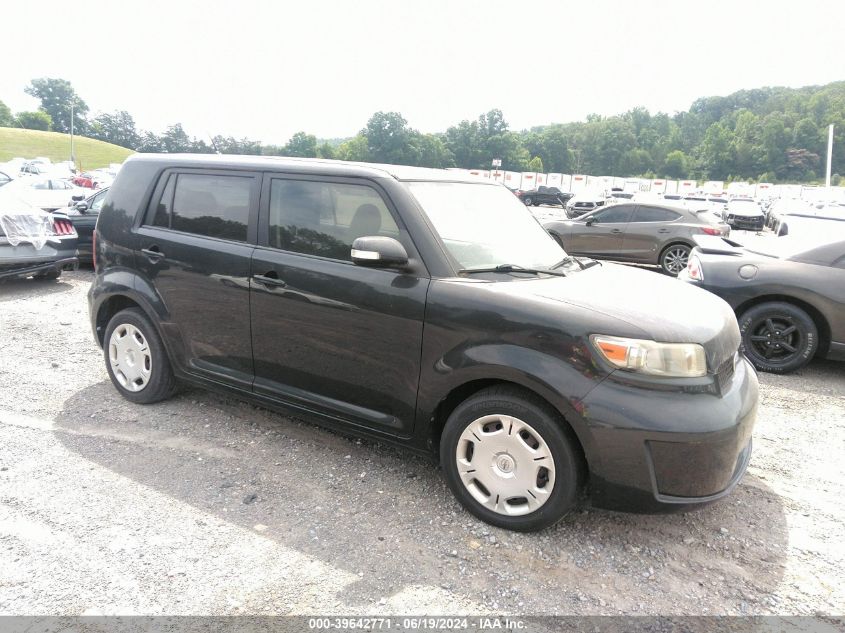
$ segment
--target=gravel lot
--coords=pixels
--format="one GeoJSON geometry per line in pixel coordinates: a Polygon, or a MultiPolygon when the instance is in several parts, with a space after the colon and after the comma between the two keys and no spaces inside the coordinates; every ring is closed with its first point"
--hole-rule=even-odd
{"type": "Polygon", "coordinates": [[[396,449],[344,437],[240,402],[193,389],[170,401],[142,408],[121,399],[110,384],[89,328],[85,296],[93,274],[86,270],[66,274],[57,282],[14,281],[0,287],[0,614],[402,614],[421,613],[602,614],[841,614],[845,609],[845,365],[819,361],[791,377],[761,375],[762,401],[750,471],[733,495],[713,506],[687,515],[639,516],[584,509],[545,533],[512,534],[478,522],[460,508],[434,465],[396,449]]]}

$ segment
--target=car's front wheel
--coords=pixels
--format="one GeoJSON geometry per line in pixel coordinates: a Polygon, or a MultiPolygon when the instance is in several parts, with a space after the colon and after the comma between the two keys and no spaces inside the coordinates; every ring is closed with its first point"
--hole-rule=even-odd
{"type": "Polygon", "coordinates": [[[691,250],[689,246],[682,244],[675,244],[666,248],[661,255],[660,260],[660,266],[665,273],[674,276],[678,276],[687,266],[691,250]]]}
{"type": "Polygon", "coordinates": [[[528,197],[523,198],[523,201],[526,206],[532,206],[533,202],[533,200],[530,196],[528,197]]]}
{"type": "Polygon", "coordinates": [[[773,373],[785,373],[797,370],[807,364],[814,356],[818,348],[818,330],[812,318],[802,309],[792,304],[784,302],[768,302],[754,306],[743,313],[739,319],[739,326],[742,338],[743,351],[755,367],[760,370],[773,373]]]}
{"type": "Polygon", "coordinates": [[[119,312],[112,317],[106,329],[104,343],[104,353],[107,370],[112,383],[125,398],[135,403],[148,404],[160,401],[169,397],[175,392],[176,383],[169,360],[157,332],[144,313],[139,308],[129,308],[119,312]]]}
{"type": "Polygon", "coordinates": [[[575,507],[582,482],[582,461],[575,447],[575,441],[556,412],[532,394],[508,387],[493,387],[479,392],[459,405],[448,418],[441,440],[440,451],[441,462],[450,488],[465,508],[483,521],[502,528],[519,531],[539,530],[553,525],[575,507]]]}

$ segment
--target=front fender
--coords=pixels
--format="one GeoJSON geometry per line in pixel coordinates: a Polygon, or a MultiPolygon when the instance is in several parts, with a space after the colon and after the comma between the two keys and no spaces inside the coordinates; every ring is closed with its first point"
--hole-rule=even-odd
{"type": "MultiPolygon", "coordinates": [[[[589,354],[575,345],[570,348],[568,356],[562,357],[520,345],[505,343],[486,343],[459,347],[451,350],[431,364],[426,363],[420,383],[417,417],[418,422],[432,420],[441,402],[457,389],[477,381],[496,381],[512,383],[531,391],[545,400],[563,416],[576,435],[590,463],[598,459],[591,433],[583,416],[583,399],[605,379],[606,373],[592,364],[589,354]]],[[[417,428],[428,426],[420,423],[417,428]]]]}

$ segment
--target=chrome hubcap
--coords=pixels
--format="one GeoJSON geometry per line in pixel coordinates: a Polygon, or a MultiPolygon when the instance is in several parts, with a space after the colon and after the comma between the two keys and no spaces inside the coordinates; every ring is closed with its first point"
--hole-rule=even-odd
{"type": "Polygon", "coordinates": [[[518,418],[502,415],[490,415],[476,419],[467,426],[459,438],[455,456],[461,481],[476,501],[496,513],[511,516],[524,515],[535,511],[545,504],[552,492],[555,480],[555,464],[550,450],[546,442],[536,430],[518,418]]]}
{"type": "Polygon", "coordinates": [[[122,387],[130,391],[136,392],[140,391],[148,384],[151,374],[152,360],[148,344],[141,331],[132,324],[122,324],[114,329],[109,341],[109,361],[113,374],[122,387]]]}
{"type": "Polygon", "coordinates": [[[676,248],[674,249],[670,249],[664,256],[664,267],[670,272],[677,275],[687,267],[689,257],[689,253],[686,249],[680,248],[676,248]]]}

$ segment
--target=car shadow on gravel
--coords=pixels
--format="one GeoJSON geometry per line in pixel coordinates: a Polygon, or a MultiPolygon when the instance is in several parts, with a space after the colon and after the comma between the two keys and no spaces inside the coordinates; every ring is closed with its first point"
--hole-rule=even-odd
{"type": "Polygon", "coordinates": [[[0,303],[17,299],[41,297],[72,290],[73,286],[61,277],[58,280],[52,280],[27,278],[23,279],[0,279],[0,303]]]}
{"type": "Polygon", "coordinates": [[[413,587],[450,594],[499,612],[565,614],[657,613],[662,614],[762,614],[778,608],[772,596],[782,579],[788,540],[783,500],[751,471],[730,497],[693,513],[656,516],[622,514],[586,508],[573,513],[552,529],[533,534],[510,533],[478,522],[456,503],[434,463],[401,450],[344,436],[242,402],[191,389],[160,405],[136,406],[121,398],[107,381],[74,393],[55,420],[55,433],[66,448],[99,465],[214,516],[359,577],[339,594],[326,597],[327,604],[369,605],[413,587]]]}

